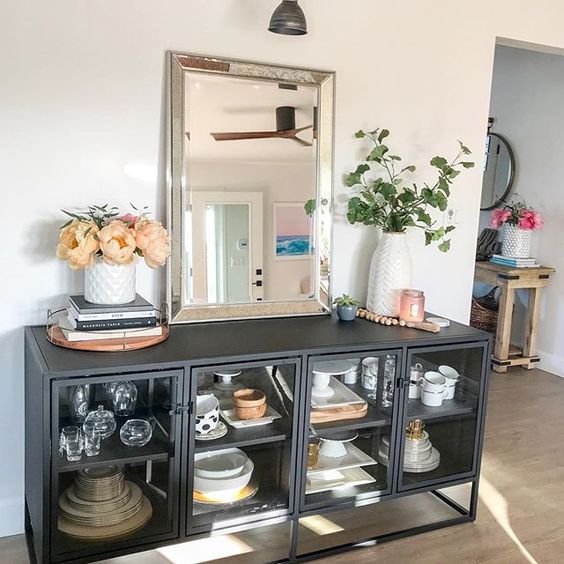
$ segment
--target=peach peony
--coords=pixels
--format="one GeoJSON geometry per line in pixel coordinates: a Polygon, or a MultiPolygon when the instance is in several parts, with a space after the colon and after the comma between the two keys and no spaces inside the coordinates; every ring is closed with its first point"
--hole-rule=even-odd
{"type": "Polygon", "coordinates": [[[57,257],[63,260],[67,260],[71,269],[76,270],[91,266],[95,253],[99,250],[100,246],[95,237],[99,231],[97,226],[91,221],[82,221],[78,219],[73,219],[70,224],[61,229],[59,242],[56,253],[57,257]]]}
{"type": "Polygon", "coordinates": [[[170,238],[161,223],[156,221],[141,218],[136,224],[135,229],[135,234],[137,246],[142,252],[146,262],[150,268],[155,268],[164,266],[171,251],[170,246],[170,238]]]}
{"type": "Polygon", "coordinates": [[[134,255],[136,248],[136,243],[133,229],[130,229],[126,223],[120,220],[113,220],[99,231],[98,237],[100,242],[100,248],[103,254],[103,259],[106,263],[111,265],[118,264],[130,264],[134,259],[134,255]]]}

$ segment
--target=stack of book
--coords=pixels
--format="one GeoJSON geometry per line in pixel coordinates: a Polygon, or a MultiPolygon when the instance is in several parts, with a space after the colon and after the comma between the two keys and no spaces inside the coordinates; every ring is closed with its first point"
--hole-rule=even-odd
{"type": "Polygon", "coordinates": [[[515,268],[530,268],[539,266],[537,263],[535,258],[521,258],[507,257],[502,255],[494,254],[490,260],[491,263],[510,267],[515,268]]]}
{"type": "Polygon", "coordinates": [[[162,327],[157,324],[156,312],[152,304],[137,294],[134,301],[124,305],[100,305],[87,302],[83,295],[69,296],[68,314],[66,318],[61,319],[59,326],[68,341],[105,340],[113,338],[120,339],[127,337],[143,337],[158,336],[162,334],[162,327]]]}

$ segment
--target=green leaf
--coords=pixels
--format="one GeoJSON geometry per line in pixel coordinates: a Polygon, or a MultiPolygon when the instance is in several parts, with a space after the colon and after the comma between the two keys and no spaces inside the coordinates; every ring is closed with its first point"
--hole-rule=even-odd
{"type": "Polygon", "coordinates": [[[441,252],[447,252],[450,248],[450,240],[445,240],[439,244],[438,247],[441,252]]]}
{"type": "Polygon", "coordinates": [[[449,184],[447,179],[441,176],[438,181],[438,189],[443,191],[447,197],[450,195],[450,189],[449,184]]]}
{"type": "Polygon", "coordinates": [[[396,187],[392,184],[383,182],[378,189],[378,193],[380,193],[387,201],[391,196],[396,195],[397,191],[396,187]]]}
{"type": "Polygon", "coordinates": [[[378,136],[378,140],[381,144],[382,140],[389,136],[390,132],[386,129],[382,129],[379,135],[378,136]]]}
{"type": "Polygon", "coordinates": [[[445,228],[445,234],[447,234],[451,232],[457,228],[453,225],[450,225],[445,228]]]}
{"type": "Polygon", "coordinates": [[[345,183],[347,187],[352,187],[356,185],[361,184],[361,175],[370,170],[370,166],[366,164],[360,164],[354,172],[350,173],[345,179],[345,183]]]}
{"type": "Polygon", "coordinates": [[[466,155],[471,154],[470,148],[466,147],[459,139],[458,143],[459,142],[461,152],[466,155]]]}
{"type": "Polygon", "coordinates": [[[447,207],[448,203],[448,199],[447,198],[443,192],[436,192],[436,199],[437,207],[438,207],[440,211],[445,211],[447,207]]]}
{"type": "Polygon", "coordinates": [[[414,201],[415,199],[415,194],[411,191],[412,190],[406,189],[398,196],[398,200],[404,204],[408,204],[414,201]]]}
{"type": "Polygon", "coordinates": [[[405,171],[414,172],[415,172],[416,168],[417,167],[413,165],[409,165],[401,170],[400,174],[405,171]]]}
{"type": "Polygon", "coordinates": [[[355,133],[355,137],[358,139],[366,137],[366,133],[362,130],[360,130],[355,133]]]}
{"type": "Polygon", "coordinates": [[[420,209],[417,209],[416,212],[419,221],[420,221],[428,226],[432,226],[432,220],[431,216],[424,211],[420,209]]]}
{"type": "Polygon", "coordinates": [[[390,155],[388,158],[391,160],[396,161],[400,161],[402,160],[401,157],[400,157],[396,155],[390,155]]]}
{"type": "Polygon", "coordinates": [[[385,154],[389,150],[387,146],[383,145],[377,145],[366,158],[366,161],[375,161],[380,162],[380,161],[385,154]]]}
{"type": "Polygon", "coordinates": [[[433,166],[437,168],[442,169],[448,164],[447,160],[444,157],[436,156],[432,158],[430,162],[431,166],[433,166]]]}
{"type": "Polygon", "coordinates": [[[316,207],[316,200],[314,199],[310,199],[305,203],[304,208],[306,214],[311,217],[315,211],[316,207]]]}
{"type": "Polygon", "coordinates": [[[432,232],[428,231],[425,231],[425,245],[430,245],[432,241],[432,232]]]}
{"type": "Polygon", "coordinates": [[[469,169],[474,167],[475,166],[475,162],[465,161],[460,163],[464,168],[469,169]]]}

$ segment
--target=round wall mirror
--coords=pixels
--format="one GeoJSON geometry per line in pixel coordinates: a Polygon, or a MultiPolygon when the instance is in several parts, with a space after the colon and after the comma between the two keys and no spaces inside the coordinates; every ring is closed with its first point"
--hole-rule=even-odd
{"type": "Polygon", "coordinates": [[[487,137],[486,156],[486,160],[483,177],[483,181],[480,210],[490,210],[499,206],[508,198],[512,188],[515,170],[515,164],[514,155],[510,145],[504,137],[496,133],[489,132],[487,137]]]}

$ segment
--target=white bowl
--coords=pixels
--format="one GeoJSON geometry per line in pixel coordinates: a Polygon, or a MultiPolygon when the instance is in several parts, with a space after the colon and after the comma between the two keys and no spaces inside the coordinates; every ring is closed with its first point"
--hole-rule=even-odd
{"type": "Polygon", "coordinates": [[[447,384],[449,380],[452,380],[456,382],[460,377],[460,376],[459,372],[455,369],[447,365],[441,365],[438,369],[439,373],[447,379],[447,384]]]}
{"type": "Polygon", "coordinates": [[[196,454],[194,466],[195,468],[195,475],[202,478],[219,479],[232,477],[240,475],[249,457],[241,450],[236,448],[227,449],[196,454]]]}
{"type": "Polygon", "coordinates": [[[206,478],[194,475],[194,489],[207,496],[217,498],[228,497],[244,488],[250,482],[254,468],[254,462],[249,458],[245,464],[239,476],[216,479],[206,478]]]}

